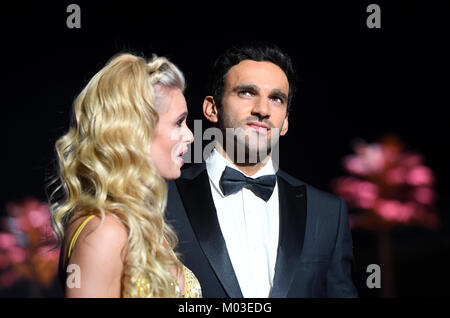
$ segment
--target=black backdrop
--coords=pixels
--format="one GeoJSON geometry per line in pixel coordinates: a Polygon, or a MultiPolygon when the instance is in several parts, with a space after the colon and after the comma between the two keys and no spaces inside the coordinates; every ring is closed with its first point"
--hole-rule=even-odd
{"type": "MultiPolygon", "coordinates": [[[[203,97],[207,94],[209,71],[214,58],[233,42],[244,40],[265,40],[274,42],[291,55],[303,81],[303,94],[296,97],[288,134],[281,140],[280,163],[282,169],[319,188],[330,191],[330,180],[344,173],[340,165],[341,158],[352,151],[350,146],[353,139],[359,137],[371,142],[388,133],[394,133],[405,141],[408,148],[423,153],[426,162],[437,174],[438,207],[443,224],[439,232],[428,232],[417,229],[396,231],[393,242],[396,296],[449,296],[446,286],[450,283],[448,271],[450,246],[449,225],[450,153],[447,138],[449,130],[446,110],[449,106],[449,35],[446,30],[448,6],[422,1],[400,1],[395,4],[378,1],[347,2],[343,1],[296,4],[281,1],[241,3],[237,1],[198,4],[193,2],[173,3],[168,1],[114,2],[60,1],[60,4],[16,3],[1,10],[2,71],[1,134],[3,140],[1,160],[2,166],[0,210],[3,214],[5,203],[33,196],[45,201],[45,180],[51,172],[54,141],[67,129],[72,101],[87,82],[105,63],[110,57],[120,51],[129,51],[150,57],[152,53],[167,56],[184,71],[188,84],[186,94],[190,115],[188,123],[192,128],[193,120],[202,118],[201,108],[203,97]],[[369,29],[366,25],[366,7],[373,2],[381,6],[381,29],[369,29]],[[81,7],[81,29],[71,29],[66,26],[67,6],[73,2],[81,7]]],[[[377,263],[376,236],[356,229],[353,233],[356,259],[355,280],[362,297],[380,297],[380,290],[369,290],[365,285],[367,264],[377,263]]]]}

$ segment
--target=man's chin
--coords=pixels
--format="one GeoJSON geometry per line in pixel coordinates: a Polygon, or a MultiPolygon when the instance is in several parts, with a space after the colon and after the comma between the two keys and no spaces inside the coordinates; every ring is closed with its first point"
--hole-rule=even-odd
{"type": "Polygon", "coordinates": [[[271,155],[271,149],[269,148],[265,148],[261,149],[258,147],[248,147],[246,144],[245,150],[246,151],[242,152],[241,148],[237,147],[235,150],[234,157],[236,163],[245,164],[255,164],[263,161],[268,157],[271,155]]]}

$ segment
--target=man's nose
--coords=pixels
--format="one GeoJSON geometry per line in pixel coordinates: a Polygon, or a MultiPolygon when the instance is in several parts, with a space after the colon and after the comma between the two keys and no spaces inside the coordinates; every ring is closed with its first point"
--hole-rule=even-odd
{"type": "Polygon", "coordinates": [[[252,115],[257,116],[261,118],[266,118],[270,117],[270,109],[269,100],[264,98],[260,98],[256,100],[252,108],[252,115]]]}

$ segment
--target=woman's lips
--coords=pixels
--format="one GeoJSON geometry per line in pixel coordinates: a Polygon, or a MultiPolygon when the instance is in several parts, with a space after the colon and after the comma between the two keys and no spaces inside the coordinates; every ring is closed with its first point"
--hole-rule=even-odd
{"type": "Polygon", "coordinates": [[[184,165],[184,160],[180,155],[179,157],[178,155],[177,160],[180,166],[184,165]]]}
{"type": "Polygon", "coordinates": [[[184,159],[182,157],[186,152],[187,154],[187,150],[183,150],[185,151],[180,152],[178,156],[176,158],[178,162],[180,165],[181,167],[184,163],[184,159]]]}

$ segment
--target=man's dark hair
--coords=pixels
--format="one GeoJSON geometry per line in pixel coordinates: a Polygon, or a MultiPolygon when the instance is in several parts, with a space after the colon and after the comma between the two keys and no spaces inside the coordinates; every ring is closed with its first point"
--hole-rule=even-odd
{"type": "Polygon", "coordinates": [[[292,98],[296,89],[297,77],[291,58],[278,47],[274,44],[266,42],[249,42],[236,45],[233,46],[224,52],[214,63],[212,73],[212,93],[215,100],[219,107],[221,107],[225,84],[225,77],[230,68],[244,60],[263,61],[271,62],[280,67],[286,75],[289,83],[289,89],[287,111],[291,111],[292,98]]]}

